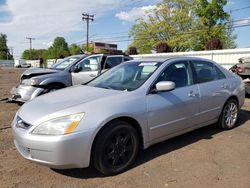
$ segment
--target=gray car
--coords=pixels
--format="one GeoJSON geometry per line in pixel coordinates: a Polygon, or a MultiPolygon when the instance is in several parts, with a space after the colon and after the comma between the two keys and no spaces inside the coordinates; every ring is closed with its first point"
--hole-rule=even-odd
{"type": "Polygon", "coordinates": [[[20,84],[11,90],[11,96],[10,100],[13,101],[25,102],[31,100],[36,97],[43,94],[74,85],[81,84],[85,83],[91,80],[97,76],[103,71],[113,67],[123,62],[131,59],[132,58],[121,55],[111,55],[97,54],[95,55],[76,55],[68,57],[52,66],[50,69],[32,68],[27,70],[22,74],[20,84]]]}
{"type": "Polygon", "coordinates": [[[216,123],[223,129],[230,129],[236,126],[239,110],[243,104],[245,97],[244,84],[240,77],[228,71],[212,61],[204,59],[187,57],[173,57],[173,58],[153,60],[147,59],[130,61],[119,65],[109,70],[85,85],[74,86],[41,96],[23,105],[16,114],[12,124],[15,146],[22,156],[31,161],[53,168],[63,169],[68,168],[80,168],[87,167],[91,164],[102,173],[108,175],[120,173],[126,169],[134,160],[140,147],[144,150],[151,145],[201,127],[216,123]]]}

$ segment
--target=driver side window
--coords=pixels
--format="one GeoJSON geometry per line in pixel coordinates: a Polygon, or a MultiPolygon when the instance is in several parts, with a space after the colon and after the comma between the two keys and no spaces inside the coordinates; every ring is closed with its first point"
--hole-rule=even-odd
{"type": "Polygon", "coordinates": [[[193,80],[191,67],[190,67],[189,63],[185,61],[180,61],[182,62],[177,62],[170,65],[161,73],[157,81],[157,82],[164,81],[171,81],[175,83],[175,86],[176,88],[188,86],[193,84],[193,80]]]}
{"type": "Polygon", "coordinates": [[[101,57],[97,56],[98,57],[92,57],[85,59],[76,66],[79,71],[80,72],[95,71],[99,70],[98,69],[99,62],[101,57]]]}

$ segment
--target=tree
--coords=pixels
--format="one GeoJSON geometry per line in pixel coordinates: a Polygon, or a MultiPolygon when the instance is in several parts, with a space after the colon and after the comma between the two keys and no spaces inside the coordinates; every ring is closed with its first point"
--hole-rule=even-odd
{"type": "Polygon", "coordinates": [[[77,45],[76,44],[72,44],[69,48],[70,54],[73,55],[82,54],[83,52],[81,48],[77,45]]]}
{"type": "Polygon", "coordinates": [[[92,43],[89,43],[88,48],[87,50],[87,45],[85,44],[83,44],[83,49],[84,53],[93,53],[94,51],[94,47],[92,43]]]}
{"type": "Polygon", "coordinates": [[[137,48],[133,46],[130,46],[128,49],[128,55],[137,55],[138,53],[137,48]]]}
{"type": "Polygon", "coordinates": [[[31,49],[33,50],[26,49],[22,54],[22,59],[29,60],[39,60],[43,59],[44,62],[47,58],[47,50],[45,49],[31,49]]]}
{"type": "Polygon", "coordinates": [[[151,53],[152,50],[155,50],[156,44],[162,41],[167,41],[168,45],[172,47],[173,51],[185,51],[191,49],[191,43],[190,34],[186,34],[191,30],[194,23],[194,18],[195,16],[193,8],[193,4],[192,0],[164,0],[163,2],[158,4],[156,8],[146,13],[146,15],[143,19],[139,19],[133,27],[129,35],[134,38],[132,45],[137,47],[141,53],[151,53]]]}
{"type": "Polygon", "coordinates": [[[51,59],[55,59],[64,58],[70,55],[70,51],[69,50],[68,45],[63,37],[56,37],[54,40],[53,44],[52,45],[48,50],[48,58],[51,59]]]}
{"type": "Polygon", "coordinates": [[[223,45],[219,39],[212,39],[208,41],[206,45],[206,50],[214,50],[223,49],[223,45]]]}
{"type": "Polygon", "coordinates": [[[1,60],[5,60],[9,59],[7,60],[12,60],[13,58],[14,57],[10,54],[9,49],[7,45],[7,36],[4,34],[0,33],[0,58],[1,60]]]}
{"type": "Polygon", "coordinates": [[[167,43],[168,42],[160,42],[156,44],[156,52],[158,53],[171,52],[171,49],[167,43]]]}
{"type": "Polygon", "coordinates": [[[169,46],[171,46],[172,51],[176,52],[181,51],[200,50],[204,50],[208,41],[211,39],[216,38],[222,42],[224,48],[235,48],[234,38],[236,37],[232,33],[232,24],[230,24],[230,15],[223,10],[223,8],[226,4],[228,0],[213,0],[209,1],[205,0],[163,0],[163,2],[157,4],[155,8],[147,12],[144,18],[137,20],[130,32],[130,35],[133,39],[132,46],[136,46],[141,53],[151,53],[152,50],[156,50],[157,43],[161,41],[166,41],[169,46]]]}
{"type": "Polygon", "coordinates": [[[220,40],[221,43],[223,43],[223,48],[234,48],[236,47],[235,40],[236,36],[234,35],[233,34],[232,23],[231,18],[229,14],[223,10],[223,7],[227,4],[227,0],[213,0],[209,1],[205,0],[196,0],[196,6],[197,4],[195,11],[198,17],[197,23],[195,27],[196,30],[203,30],[203,32],[197,33],[194,38],[195,39],[193,43],[194,48],[192,49],[197,50],[202,50],[206,49],[206,46],[208,42],[212,39],[216,39],[220,40]]]}

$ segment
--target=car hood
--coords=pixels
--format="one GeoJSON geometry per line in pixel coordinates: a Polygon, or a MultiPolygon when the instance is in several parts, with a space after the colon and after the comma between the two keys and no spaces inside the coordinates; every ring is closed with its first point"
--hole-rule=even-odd
{"type": "Polygon", "coordinates": [[[76,108],[76,111],[71,108],[76,106],[102,98],[108,97],[124,93],[124,91],[111,90],[107,89],[98,88],[87,86],[78,85],[76,86],[59,90],[52,93],[46,94],[36,98],[35,99],[24,104],[18,113],[21,118],[28,123],[33,124],[41,123],[39,121],[45,121],[45,119],[49,119],[65,115],[65,111],[70,108],[73,110],[68,113],[77,113],[82,112],[80,108],[76,108]]]}
{"type": "Polygon", "coordinates": [[[50,74],[60,72],[60,70],[49,69],[37,68],[29,68],[31,69],[27,69],[22,75],[21,78],[23,79],[27,79],[33,77],[42,75],[46,74],[50,74]]]}

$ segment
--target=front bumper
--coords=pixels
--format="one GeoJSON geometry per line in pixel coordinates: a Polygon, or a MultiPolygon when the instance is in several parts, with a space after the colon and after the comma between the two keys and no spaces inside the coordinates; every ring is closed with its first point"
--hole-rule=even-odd
{"type": "Polygon", "coordinates": [[[44,91],[44,89],[43,88],[33,87],[35,86],[30,86],[18,85],[17,87],[13,87],[11,90],[10,95],[11,93],[10,101],[26,102],[33,99],[33,98],[37,97],[40,93],[44,91]]]}
{"type": "Polygon", "coordinates": [[[12,127],[14,138],[14,142],[17,149],[21,155],[25,158],[29,160],[43,165],[51,168],[60,169],[77,168],[81,168],[88,167],[90,162],[92,139],[93,131],[80,132],[67,135],[54,136],[34,135],[30,134],[28,130],[21,128],[16,127],[15,123],[13,120],[12,127]]]}

